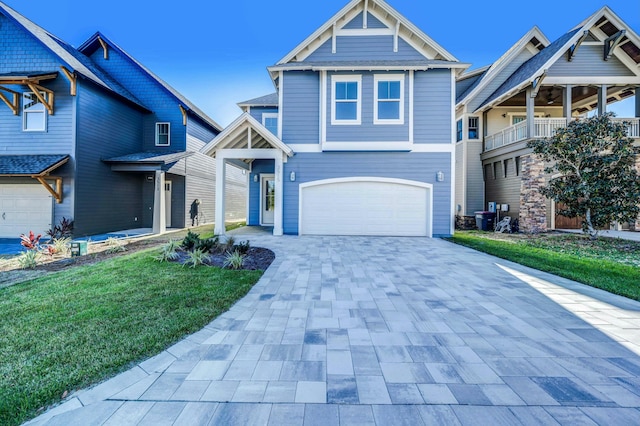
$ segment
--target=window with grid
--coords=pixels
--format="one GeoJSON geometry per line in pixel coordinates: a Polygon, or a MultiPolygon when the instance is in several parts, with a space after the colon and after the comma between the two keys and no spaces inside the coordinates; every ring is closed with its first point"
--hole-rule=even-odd
{"type": "MultiPolygon", "coordinates": [[[[46,131],[47,115],[46,107],[38,98],[34,92],[23,93],[23,131],[46,131]]],[[[46,93],[40,91],[40,95],[44,98],[46,98],[46,93]]]]}
{"type": "Polygon", "coordinates": [[[471,139],[478,139],[479,137],[479,118],[477,117],[469,117],[468,124],[468,138],[471,139]]]}
{"type": "Polygon", "coordinates": [[[374,78],[374,84],[375,110],[374,123],[379,124],[404,124],[404,75],[376,75],[374,78]]]}
{"type": "Polygon", "coordinates": [[[170,123],[156,123],[156,146],[170,146],[170,123]]]}
{"type": "Polygon", "coordinates": [[[333,99],[332,106],[332,124],[360,124],[361,116],[361,76],[332,76],[332,95],[333,99]]]}

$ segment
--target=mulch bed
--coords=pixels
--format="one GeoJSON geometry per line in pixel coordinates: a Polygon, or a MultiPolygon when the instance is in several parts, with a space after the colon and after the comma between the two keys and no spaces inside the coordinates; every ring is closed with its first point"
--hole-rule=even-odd
{"type": "MultiPolygon", "coordinates": [[[[247,270],[260,270],[264,271],[268,268],[275,258],[275,254],[269,249],[258,247],[251,247],[245,256],[242,269],[247,270]]],[[[209,260],[205,264],[210,266],[223,267],[226,259],[226,254],[222,253],[215,253],[213,254],[209,254],[209,260]]],[[[179,257],[176,261],[183,264],[188,259],[188,252],[181,251],[179,253],[179,257]]]]}

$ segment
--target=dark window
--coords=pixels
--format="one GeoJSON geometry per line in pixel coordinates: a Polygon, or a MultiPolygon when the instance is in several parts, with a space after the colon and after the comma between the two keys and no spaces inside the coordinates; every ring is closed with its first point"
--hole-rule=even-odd
{"type": "Polygon", "coordinates": [[[463,124],[462,120],[458,120],[456,124],[457,127],[456,138],[457,141],[461,141],[463,136],[463,124]]]}
{"type": "Polygon", "coordinates": [[[478,128],[479,130],[479,121],[478,117],[469,117],[468,124],[468,138],[471,139],[478,139],[479,135],[478,128]]]}
{"type": "Polygon", "coordinates": [[[521,157],[516,157],[515,160],[515,166],[516,176],[520,176],[521,168],[521,157]]]}
{"type": "Polygon", "coordinates": [[[508,159],[505,159],[503,163],[503,165],[504,177],[506,178],[508,177],[508,173],[509,161],[508,159]]]}

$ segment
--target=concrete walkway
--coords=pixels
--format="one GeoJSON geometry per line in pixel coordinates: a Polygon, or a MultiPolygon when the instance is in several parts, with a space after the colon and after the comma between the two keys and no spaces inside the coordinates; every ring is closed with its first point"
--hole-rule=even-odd
{"type": "Polygon", "coordinates": [[[456,424],[470,425],[599,424],[632,425],[640,420],[640,304],[439,240],[416,238],[311,237],[274,237],[253,233],[251,244],[272,248],[278,257],[252,291],[229,311],[198,332],[155,357],[98,386],[72,395],[67,402],[32,421],[38,425],[165,425],[350,425],[354,424],[389,425],[456,424]]]}

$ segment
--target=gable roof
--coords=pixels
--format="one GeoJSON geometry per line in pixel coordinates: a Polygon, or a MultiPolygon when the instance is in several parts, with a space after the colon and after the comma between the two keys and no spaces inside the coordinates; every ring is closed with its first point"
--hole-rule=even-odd
{"type": "Polygon", "coordinates": [[[249,106],[279,106],[279,97],[278,93],[272,93],[267,95],[256,98],[242,102],[237,103],[238,107],[249,106]]]}
{"type": "Polygon", "coordinates": [[[452,62],[458,62],[457,58],[438,44],[402,15],[382,0],[352,0],[344,7],[313,33],[286,55],[281,60],[277,62],[276,66],[298,61],[305,58],[299,58],[304,51],[309,49],[314,43],[319,41],[323,42],[331,38],[334,24],[341,20],[345,20],[344,24],[348,24],[350,20],[356,16],[359,12],[363,11],[365,2],[368,7],[368,12],[382,21],[387,20],[396,22],[404,30],[399,35],[407,38],[416,39],[422,44],[429,47],[435,53],[432,57],[426,59],[440,59],[452,62]],[[375,15],[382,12],[386,14],[386,19],[381,16],[375,15]]]}
{"type": "Polygon", "coordinates": [[[82,77],[116,94],[139,107],[149,111],[138,99],[102,70],[87,57],[71,46],[57,37],[51,34],[6,5],[0,1],[0,12],[16,24],[23,28],[64,63],[82,77]]]}
{"type": "MultiPolygon", "coordinates": [[[[634,44],[637,50],[640,45],[640,37],[627,25],[608,7],[606,5],[570,31],[560,37],[522,65],[492,94],[482,103],[478,110],[482,110],[490,104],[498,103],[504,98],[515,92],[523,89],[532,83],[534,79],[540,76],[583,36],[584,32],[592,29],[596,23],[605,20],[615,21],[618,29],[622,28],[626,30],[626,40],[624,44],[629,43],[634,44]]],[[[630,59],[640,65],[634,58],[630,59]]],[[[625,52],[626,50],[619,48],[625,52]]]]}
{"type": "MultiPolygon", "coordinates": [[[[548,39],[537,26],[534,26],[513,45],[497,60],[484,71],[482,76],[463,93],[458,95],[455,103],[462,103],[478,93],[488,85],[492,80],[498,76],[500,72],[533,40],[537,40],[542,46],[549,46],[550,42],[548,39]]],[[[460,79],[471,77],[464,74],[460,79]]]]}
{"type": "Polygon", "coordinates": [[[100,46],[99,39],[108,44],[113,49],[117,51],[135,66],[157,83],[161,89],[173,97],[184,107],[186,111],[191,113],[218,131],[222,131],[223,127],[216,122],[188,99],[129,54],[101,33],[97,32],[81,45],[78,50],[87,55],[92,54],[100,46]]]}

